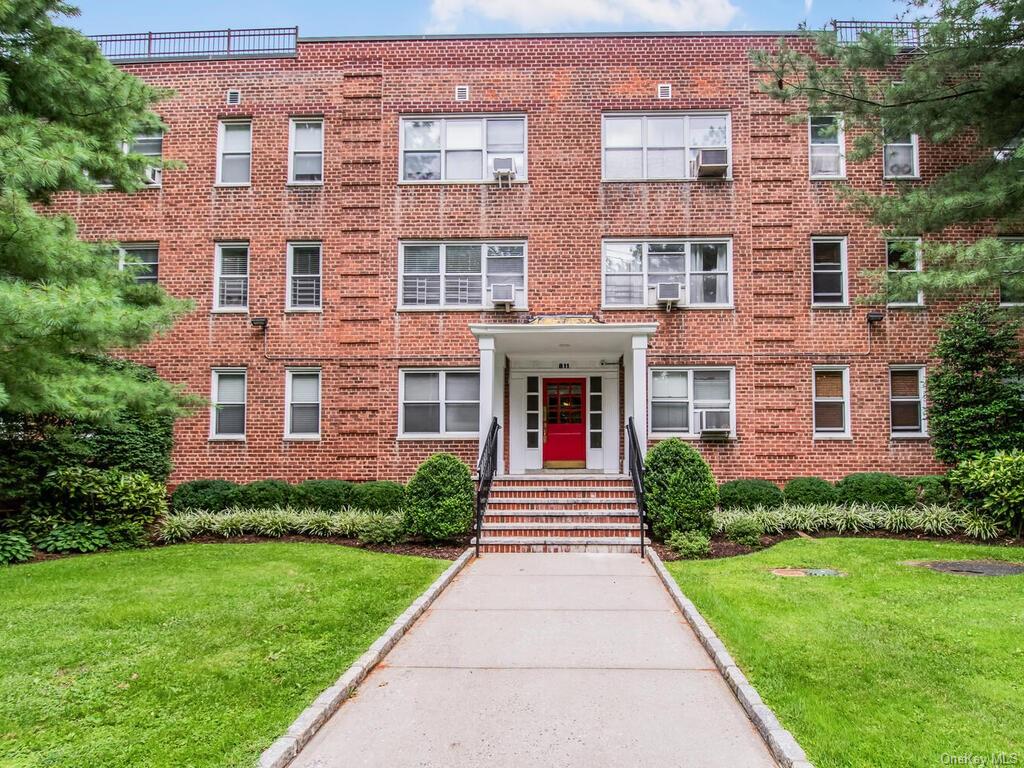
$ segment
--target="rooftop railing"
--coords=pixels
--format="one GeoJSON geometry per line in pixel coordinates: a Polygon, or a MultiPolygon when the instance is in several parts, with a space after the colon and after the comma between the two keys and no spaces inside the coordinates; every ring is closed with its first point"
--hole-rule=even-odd
{"type": "Polygon", "coordinates": [[[102,53],[109,59],[115,61],[136,60],[201,59],[277,57],[295,56],[297,51],[298,27],[280,28],[230,29],[176,32],[153,32],[98,35],[91,38],[99,45],[102,53]]]}
{"type": "Polygon", "coordinates": [[[925,46],[927,36],[928,26],[927,22],[901,21],[878,21],[832,20],[832,27],[840,44],[849,45],[856,44],[863,32],[879,32],[886,31],[891,33],[895,42],[901,50],[910,51],[919,50],[925,46]]]}

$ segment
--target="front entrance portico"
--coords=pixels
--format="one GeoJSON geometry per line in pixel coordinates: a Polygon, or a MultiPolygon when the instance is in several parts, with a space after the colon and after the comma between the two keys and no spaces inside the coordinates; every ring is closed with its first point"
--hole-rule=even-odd
{"type": "Polygon", "coordinates": [[[544,317],[522,324],[470,325],[480,349],[480,431],[481,449],[493,417],[507,432],[508,457],[504,455],[505,440],[500,441],[499,472],[516,475],[544,470],[582,469],[601,474],[620,474],[625,470],[620,448],[623,443],[623,414],[634,419],[641,445],[645,445],[647,420],[647,374],[646,353],[649,337],[657,330],[657,323],[600,323],[588,318],[544,317]],[[508,406],[508,425],[504,417],[506,401],[508,406]]]}

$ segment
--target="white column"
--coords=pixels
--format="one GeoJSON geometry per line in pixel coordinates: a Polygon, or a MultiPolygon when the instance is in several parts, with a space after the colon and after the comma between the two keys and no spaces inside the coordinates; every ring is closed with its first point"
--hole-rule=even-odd
{"type": "Polygon", "coordinates": [[[492,418],[496,415],[501,416],[494,413],[495,367],[495,341],[493,337],[483,336],[478,339],[480,359],[480,384],[479,430],[480,433],[478,455],[482,454],[483,447],[489,430],[492,418]]]}
{"type": "Polygon", "coordinates": [[[627,411],[627,417],[632,415],[638,440],[640,444],[642,454],[646,455],[647,445],[647,407],[648,403],[647,390],[647,358],[648,339],[646,335],[632,335],[631,376],[632,393],[631,402],[632,408],[627,411]]]}

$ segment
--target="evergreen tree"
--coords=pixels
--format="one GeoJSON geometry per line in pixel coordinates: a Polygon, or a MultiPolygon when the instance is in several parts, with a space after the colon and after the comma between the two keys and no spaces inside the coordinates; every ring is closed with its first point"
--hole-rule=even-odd
{"type": "MultiPolygon", "coordinates": [[[[963,235],[963,227],[994,226],[997,233],[1024,234],[1024,41],[1024,2],[1009,0],[908,0],[907,17],[918,16],[910,34],[922,42],[916,50],[908,53],[904,33],[882,29],[864,32],[851,44],[841,44],[833,32],[807,33],[815,39],[814,52],[781,41],[777,51],[755,51],[752,59],[767,72],[761,88],[781,101],[805,103],[810,114],[841,114],[851,145],[847,156],[856,162],[879,152],[885,136],[917,134],[922,144],[945,145],[953,166],[946,172],[922,182],[900,182],[897,193],[874,194],[842,185],[840,194],[855,208],[866,211],[881,228],[891,235],[914,236],[945,233],[948,243],[924,241],[923,272],[880,286],[879,294],[924,291],[931,295],[969,291],[994,291],[1001,282],[1014,296],[1024,294],[1024,246],[989,237],[979,239],[963,235]]],[[[890,279],[878,272],[879,283],[890,279]]]]}
{"type": "Polygon", "coordinates": [[[131,271],[120,271],[115,245],[82,242],[71,219],[47,212],[47,204],[58,191],[96,193],[99,178],[128,193],[141,187],[149,158],[123,152],[123,143],[139,132],[159,131],[162,123],[150,107],[167,94],[112,66],[87,37],[54,22],[57,17],[77,15],[77,9],[57,0],[0,0],[0,410],[23,415],[48,414],[90,420],[110,418],[127,407],[141,413],[179,414],[190,402],[174,387],[162,380],[131,375],[124,367],[104,365],[102,359],[110,351],[136,347],[169,327],[189,305],[166,295],[157,285],[135,285],[131,271]]]}
{"type": "Polygon", "coordinates": [[[962,309],[950,316],[933,351],[938,362],[928,380],[929,429],[937,459],[954,464],[975,452],[1005,449],[1024,449],[1024,361],[1019,354],[1018,323],[1008,321],[1002,312],[989,305],[976,305],[962,309]]]}

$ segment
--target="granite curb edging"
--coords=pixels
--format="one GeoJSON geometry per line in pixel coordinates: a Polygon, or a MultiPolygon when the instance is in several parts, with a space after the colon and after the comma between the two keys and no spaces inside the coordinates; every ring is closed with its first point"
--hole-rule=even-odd
{"type": "Polygon", "coordinates": [[[742,707],[782,768],[813,768],[806,755],[791,733],[782,726],[771,708],[767,706],[739,668],[721,641],[693,603],[682,592],[679,586],[668,572],[657,553],[652,549],[648,549],[647,554],[652,566],[673,600],[688,622],[739,701],[742,707]]]}
{"type": "Polygon", "coordinates": [[[375,666],[382,661],[389,651],[436,599],[473,557],[474,549],[470,547],[448,567],[391,625],[341,676],[336,682],[324,691],[295,719],[286,732],[261,754],[256,768],[285,768],[308,742],[351,695],[375,666]]]}

